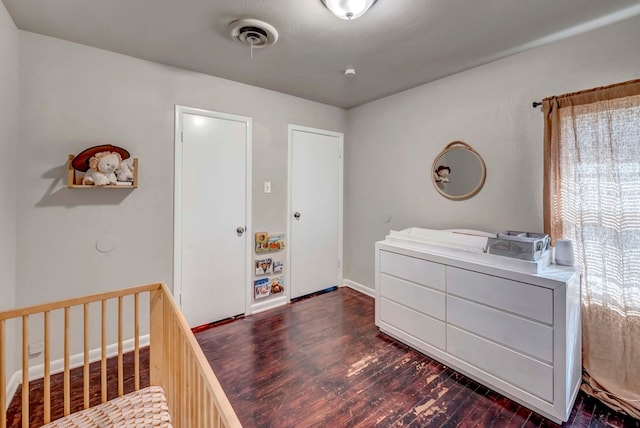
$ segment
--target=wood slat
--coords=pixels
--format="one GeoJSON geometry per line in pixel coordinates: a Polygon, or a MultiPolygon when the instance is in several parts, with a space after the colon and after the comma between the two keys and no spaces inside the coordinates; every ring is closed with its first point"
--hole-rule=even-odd
{"type": "MultiPolygon", "coordinates": [[[[186,427],[187,409],[187,398],[186,394],[182,394],[179,405],[180,407],[181,423],[186,427]]],[[[182,367],[186,367],[185,363],[186,363],[184,355],[184,343],[182,340],[182,336],[178,330],[177,344],[179,351],[179,362],[182,367]]],[[[184,370],[180,370],[178,374],[180,388],[178,389],[181,391],[186,391],[186,374],[184,370]]]]}
{"type": "Polygon", "coordinates": [[[65,306],[64,311],[64,415],[67,416],[70,412],[70,351],[69,347],[70,345],[69,341],[70,317],[70,308],[65,306]]]}
{"type": "MultiPolygon", "coordinates": [[[[172,349],[176,350],[174,344],[175,342],[175,325],[173,322],[173,314],[167,311],[166,310],[167,304],[165,304],[165,313],[167,314],[166,321],[166,329],[169,333],[169,340],[165,341],[165,356],[168,356],[172,349]]],[[[169,377],[169,386],[171,390],[171,403],[176,403],[176,398],[178,387],[176,381],[176,374],[172,371],[170,366],[166,364],[166,370],[169,377]]],[[[177,410],[172,407],[172,411],[174,412],[177,410]]]]}
{"type": "Polygon", "coordinates": [[[195,413],[196,417],[194,426],[198,427],[202,426],[201,425],[201,420],[203,412],[202,403],[204,395],[204,392],[200,381],[200,377],[196,374],[195,385],[196,383],[195,393],[198,398],[195,404],[195,413]]]}
{"type": "Polygon", "coordinates": [[[107,338],[107,320],[106,322],[107,314],[107,300],[103,299],[101,303],[101,403],[105,403],[107,400],[107,360],[106,356],[107,338]]]}
{"type": "Polygon", "coordinates": [[[6,345],[6,324],[5,320],[0,320],[0,351],[0,375],[0,428],[6,428],[6,412],[7,404],[6,389],[7,385],[6,370],[6,357],[5,353],[6,345]]]}
{"type": "MultiPolygon", "coordinates": [[[[191,380],[190,380],[192,368],[190,360],[186,349],[186,345],[183,345],[183,357],[186,362],[186,367],[185,380],[186,390],[189,394],[189,396],[193,394],[192,391],[191,380]]],[[[191,426],[193,417],[193,402],[187,399],[185,405],[187,410],[186,415],[186,421],[187,425],[191,426]]]]}
{"type": "Polygon", "coordinates": [[[123,356],[123,297],[119,295],[118,300],[118,363],[118,396],[120,397],[124,395],[124,379],[123,356]]]}
{"type": "Polygon", "coordinates": [[[28,323],[29,315],[23,315],[22,318],[22,405],[22,424],[23,428],[28,427],[29,415],[29,369],[28,348],[29,332],[28,323]]]}
{"type": "Polygon", "coordinates": [[[207,394],[206,398],[207,416],[207,425],[205,426],[215,426],[215,422],[217,421],[216,413],[212,402],[211,395],[207,394]]]}
{"type": "Polygon", "coordinates": [[[195,365],[191,355],[187,346],[185,347],[186,354],[189,362],[188,366],[189,372],[189,383],[188,388],[190,395],[196,398],[196,399],[190,401],[189,405],[191,414],[189,420],[190,426],[196,426],[195,422],[196,418],[196,409],[197,401],[200,399],[197,394],[195,378],[195,365]]]}
{"type": "Polygon", "coordinates": [[[43,357],[44,369],[43,390],[44,400],[43,418],[45,424],[51,422],[51,382],[50,363],[51,359],[50,342],[50,312],[47,310],[44,314],[44,353],[43,357]]]}
{"type": "Polygon", "coordinates": [[[182,372],[183,384],[183,390],[185,393],[182,399],[182,405],[185,410],[183,418],[183,426],[189,426],[190,422],[190,410],[191,412],[190,404],[191,404],[189,399],[191,395],[189,388],[189,360],[186,354],[186,345],[184,341],[182,336],[180,336],[180,341],[182,358],[183,364],[186,369],[182,372]]]}
{"type": "Polygon", "coordinates": [[[83,306],[83,324],[84,356],[83,379],[83,404],[85,410],[90,406],[90,399],[89,386],[90,384],[89,371],[89,305],[90,304],[86,303],[83,306]]]}
{"type": "Polygon", "coordinates": [[[163,381],[162,376],[162,372],[163,364],[165,359],[163,341],[163,316],[164,312],[163,301],[164,292],[161,289],[150,291],[150,381],[152,385],[162,385],[163,381]]]}
{"type": "Polygon", "coordinates": [[[204,414],[204,425],[205,427],[209,427],[213,426],[212,423],[210,408],[210,398],[208,394],[204,394],[204,407],[205,405],[204,414]]]}
{"type": "MultiPolygon", "coordinates": [[[[178,396],[174,408],[178,409],[177,410],[177,414],[178,420],[181,425],[184,425],[185,421],[184,422],[185,405],[184,407],[185,398],[184,394],[178,396]]],[[[182,367],[184,367],[182,348],[181,344],[178,337],[174,345],[176,350],[176,362],[182,367]]],[[[176,374],[177,384],[178,386],[177,391],[184,391],[185,385],[182,371],[178,371],[176,374]]]]}
{"type": "Polygon", "coordinates": [[[139,293],[135,293],[134,296],[134,386],[135,390],[140,390],[140,347],[139,338],[140,334],[139,323],[139,293]]]}

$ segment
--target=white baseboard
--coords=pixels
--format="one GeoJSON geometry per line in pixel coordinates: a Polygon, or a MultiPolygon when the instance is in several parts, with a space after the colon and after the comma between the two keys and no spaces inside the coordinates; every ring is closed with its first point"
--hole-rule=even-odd
{"type": "MultiPolygon", "coordinates": [[[[22,370],[17,370],[11,377],[7,385],[7,407],[16,393],[17,388],[22,382],[22,370]]],[[[39,379],[44,377],[44,364],[39,364],[29,368],[29,381],[39,379]]],[[[69,363],[71,369],[84,366],[84,354],[80,353],[70,356],[69,363]]],[[[64,359],[50,361],[50,373],[53,374],[64,372],[64,359]]],[[[96,362],[101,360],[101,348],[97,348],[89,351],[89,359],[90,363],[96,362]]],[[[106,351],[107,359],[118,355],[118,343],[107,345],[106,351]]],[[[133,351],[135,346],[134,339],[132,338],[127,340],[123,341],[123,352],[128,352],[133,351]]],[[[150,337],[148,334],[139,337],[139,343],[140,347],[148,346],[150,342],[150,337]]]]}
{"type": "Polygon", "coordinates": [[[254,314],[285,305],[289,303],[289,298],[285,295],[278,298],[268,299],[262,302],[255,303],[251,306],[251,310],[250,314],[254,314]]]}
{"type": "Polygon", "coordinates": [[[7,410],[17,390],[17,389],[21,382],[21,371],[16,371],[10,378],[7,385],[6,390],[6,406],[5,410],[7,410]]]}
{"type": "Polygon", "coordinates": [[[375,298],[375,290],[362,284],[347,279],[343,279],[342,281],[342,285],[340,286],[346,286],[354,290],[373,298],[375,298]]]}

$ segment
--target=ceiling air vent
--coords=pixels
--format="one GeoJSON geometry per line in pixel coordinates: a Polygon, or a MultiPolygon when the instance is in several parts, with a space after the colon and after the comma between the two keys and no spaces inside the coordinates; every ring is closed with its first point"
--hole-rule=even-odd
{"type": "Polygon", "coordinates": [[[231,37],[244,45],[254,48],[260,48],[275,44],[278,39],[278,32],[273,26],[265,22],[255,19],[242,19],[231,22],[230,27],[229,25],[231,37]]]}

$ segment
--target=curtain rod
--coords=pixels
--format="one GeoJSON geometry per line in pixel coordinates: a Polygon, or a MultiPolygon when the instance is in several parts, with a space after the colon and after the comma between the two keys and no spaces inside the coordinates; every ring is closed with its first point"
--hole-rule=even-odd
{"type": "Polygon", "coordinates": [[[535,102],[532,103],[532,107],[534,108],[538,108],[537,107],[542,105],[542,102],[533,101],[535,102]]]}

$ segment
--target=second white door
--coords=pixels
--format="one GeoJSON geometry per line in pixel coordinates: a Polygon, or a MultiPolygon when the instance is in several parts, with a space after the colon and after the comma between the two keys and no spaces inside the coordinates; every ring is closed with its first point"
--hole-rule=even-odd
{"type": "Polygon", "coordinates": [[[290,159],[289,190],[289,216],[290,246],[288,252],[290,261],[289,278],[292,299],[338,285],[342,275],[342,238],[343,134],[292,125],[289,129],[289,151],[290,159]]]}
{"type": "Polygon", "coordinates": [[[197,326],[245,313],[250,252],[248,250],[251,240],[247,226],[250,222],[250,197],[248,182],[251,136],[251,119],[242,117],[178,106],[176,110],[176,219],[174,275],[175,286],[180,290],[181,308],[190,326],[197,326]]]}

